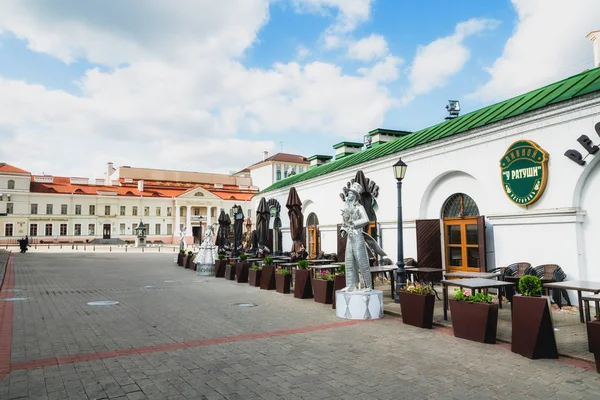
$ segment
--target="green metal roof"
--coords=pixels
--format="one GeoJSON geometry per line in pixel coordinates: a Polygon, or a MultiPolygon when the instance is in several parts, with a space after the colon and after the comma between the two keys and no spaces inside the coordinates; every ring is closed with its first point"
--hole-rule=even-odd
{"type": "Polygon", "coordinates": [[[379,128],[368,132],[368,136],[373,136],[377,134],[383,134],[393,136],[403,136],[413,133],[409,131],[392,130],[379,128]]]}
{"type": "Polygon", "coordinates": [[[538,109],[582,96],[600,90],[600,68],[595,68],[563,80],[487,107],[415,132],[372,148],[362,151],[310,169],[305,172],[287,178],[277,182],[266,188],[262,193],[274,190],[288,186],[336,171],[351,167],[421,145],[521,115],[538,109]]]}
{"type": "Polygon", "coordinates": [[[344,146],[351,147],[357,147],[359,148],[363,146],[364,144],[361,142],[355,142],[343,141],[333,146],[334,149],[337,149],[344,146]]]}

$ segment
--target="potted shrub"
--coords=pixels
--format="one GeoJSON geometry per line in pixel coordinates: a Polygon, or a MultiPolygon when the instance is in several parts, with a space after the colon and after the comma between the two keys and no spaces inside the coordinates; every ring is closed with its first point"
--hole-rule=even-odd
{"type": "Polygon", "coordinates": [[[276,286],[275,285],[275,276],[274,271],[275,273],[274,267],[272,261],[272,257],[266,256],[263,261],[263,265],[262,269],[261,280],[260,288],[264,290],[275,290],[276,286]]]}
{"type": "Polygon", "coordinates": [[[233,260],[229,260],[225,268],[225,279],[230,280],[235,280],[236,272],[236,262],[233,260]]]}
{"type": "Polygon", "coordinates": [[[435,298],[432,282],[415,282],[409,283],[402,287],[399,293],[401,312],[403,323],[421,328],[432,329],[435,298]]]}
{"type": "Polygon", "coordinates": [[[321,270],[321,273],[315,274],[315,278],[312,279],[313,292],[314,296],[314,301],[324,304],[332,304],[333,290],[333,286],[335,274],[327,271],[328,270],[321,270]]]}
{"type": "Polygon", "coordinates": [[[558,358],[558,354],[550,309],[550,302],[548,296],[541,296],[542,290],[541,280],[536,276],[526,275],[519,279],[518,287],[520,294],[513,296],[512,307],[512,334],[511,351],[513,352],[532,359],[543,358],[558,358]]]}
{"type": "Polygon", "coordinates": [[[188,251],[187,256],[184,263],[185,269],[190,269],[191,267],[191,262],[193,258],[193,253],[192,251],[188,251]]]}
{"type": "Polygon", "coordinates": [[[248,258],[246,254],[242,253],[239,257],[239,261],[236,265],[236,279],[238,283],[247,283],[248,281],[248,276],[250,265],[246,260],[248,258]]]}
{"type": "Polygon", "coordinates": [[[455,289],[454,299],[449,299],[452,322],[455,337],[457,337],[483,343],[496,344],[496,339],[498,312],[498,304],[492,304],[492,295],[487,295],[482,292],[472,295],[467,291],[462,291],[455,289]]]}
{"type": "Polygon", "coordinates": [[[303,299],[313,298],[313,293],[310,274],[310,270],[308,268],[308,261],[305,260],[301,260],[297,262],[298,267],[295,273],[294,298],[298,298],[303,299]]]}
{"type": "Polygon", "coordinates": [[[292,274],[291,270],[286,269],[282,267],[277,267],[275,272],[276,292],[286,294],[290,293],[291,280],[292,274]]]}
{"type": "Polygon", "coordinates": [[[177,264],[179,266],[184,266],[184,264],[185,250],[181,249],[183,250],[180,250],[178,255],[177,264]]]}
{"type": "Polygon", "coordinates": [[[249,271],[248,277],[248,281],[249,285],[255,287],[259,287],[261,282],[262,268],[257,264],[253,264],[249,271]]]}
{"type": "Polygon", "coordinates": [[[345,272],[345,264],[341,264],[338,268],[335,274],[334,280],[334,284],[332,298],[332,308],[335,309],[336,307],[336,291],[342,289],[347,286],[346,285],[345,272]]]}
{"type": "Polygon", "coordinates": [[[594,353],[595,360],[597,371],[600,374],[600,311],[596,310],[599,314],[595,316],[595,320],[586,322],[587,328],[589,351],[594,353]]]}
{"type": "Polygon", "coordinates": [[[220,278],[226,277],[225,276],[225,269],[227,262],[225,258],[225,254],[223,253],[219,253],[218,256],[218,260],[215,261],[215,277],[220,278]]]}

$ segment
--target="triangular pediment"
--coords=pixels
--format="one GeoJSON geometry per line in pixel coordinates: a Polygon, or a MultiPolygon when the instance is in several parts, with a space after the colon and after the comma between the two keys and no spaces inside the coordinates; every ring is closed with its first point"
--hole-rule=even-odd
{"type": "Polygon", "coordinates": [[[197,187],[189,190],[176,197],[179,199],[194,199],[198,200],[207,199],[220,199],[219,197],[213,194],[207,190],[201,187],[197,187]]]}

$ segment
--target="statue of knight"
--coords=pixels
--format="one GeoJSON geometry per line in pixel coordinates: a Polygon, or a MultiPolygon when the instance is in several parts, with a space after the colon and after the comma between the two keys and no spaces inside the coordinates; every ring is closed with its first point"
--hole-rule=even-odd
{"type": "Polygon", "coordinates": [[[348,192],[345,199],[345,204],[342,210],[343,223],[341,229],[341,236],[347,235],[347,240],[345,257],[346,279],[346,287],[341,290],[351,292],[357,289],[362,290],[360,276],[365,286],[363,290],[368,291],[373,290],[369,261],[367,253],[367,244],[376,253],[385,257],[386,254],[372,237],[362,230],[370,222],[364,207],[359,203],[359,198],[363,190],[362,186],[357,182],[353,182],[348,189],[348,192]]]}

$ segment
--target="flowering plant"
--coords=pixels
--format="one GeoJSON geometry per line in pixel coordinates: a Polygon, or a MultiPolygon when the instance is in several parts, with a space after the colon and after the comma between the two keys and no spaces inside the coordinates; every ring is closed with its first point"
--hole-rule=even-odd
{"type": "Polygon", "coordinates": [[[431,282],[413,282],[407,284],[400,289],[404,291],[415,294],[426,295],[433,295],[434,291],[433,286],[431,282]]]}
{"type": "Polygon", "coordinates": [[[275,271],[277,273],[283,275],[291,275],[292,273],[292,271],[284,268],[280,266],[278,266],[275,271]]]}
{"type": "Polygon", "coordinates": [[[329,281],[333,281],[335,277],[335,274],[327,271],[328,270],[321,270],[320,273],[315,274],[315,279],[325,280],[329,281]]]}
{"type": "Polygon", "coordinates": [[[481,292],[475,294],[471,294],[467,291],[462,291],[455,288],[454,299],[460,301],[467,301],[473,303],[473,302],[482,303],[492,303],[492,296],[485,294],[481,292]]]}

